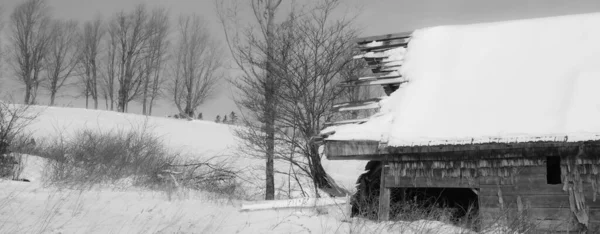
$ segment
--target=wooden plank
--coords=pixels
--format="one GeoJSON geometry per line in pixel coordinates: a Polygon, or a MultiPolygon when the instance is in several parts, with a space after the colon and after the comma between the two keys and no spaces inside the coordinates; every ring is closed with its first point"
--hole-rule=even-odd
{"type": "Polygon", "coordinates": [[[348,102],[344,102],[333,104],[333,108],[337,108],[352,105],[360,105],[377,102],[381,101],[384,98],[379,97],[377,98],[373,98],[364,100],[352,101],[348,102]]]}
{"type": "Polygon", "coordinates": [[[385,67],[391,68],[394,67],[399,67],[403,65],[402,61],[396,60],[388,60],[384,61],[384,59],[371,59],[365,58],[368,68],[385,67]]]}
{"type": "Polygon", "coordinates": [[[503,195],[559,195],[566,194],[566,192],[562,190],[562,185],[555,185],[542,184],[538,184],[516,185],[480,185],[480,196],[497,196],[499,188],[501,190],[503,195]]]}
{"type": "MultiPolygon", "coordinates": [[[[562,208],[530,208],[525,210],[523,213],[533,220],[561,220],[570,219],[572,214],[570,208],[566,207],[562,208]]],[[[510,214],[516,214],[517,209],[505,209],[503,210],[499,208],[494,208],[480,207],[480,211],[487,213],[504,214],[512,213],[510,214]]],[[[600,210],[590,210],[590,212],[597,212],[600,210]]]]}
{"type": "Polygon", "coordinates": [[[412,31],[408,32],[404,32],[391,34],[378,35],[374,36],[362,37],[355,40],[358,45],[369,43],[373,41],[380,41],[391,40],[399,38],[406,38],[411,37],[412,33],[412,31]]]}
{"type": "Polygon", "coordinates": [[[395,68],[377,68],[375,69],[371,69],[371,72],[374,74],[383,74],[393,72],[398,70],[395,68]]]}
{"type": "Polygon", "coordinates": [[[355,119],[345,120],[333,122],[328,122],[323,125],[325,126],[340,125],[344,124],[348,124],[363,123],[369,120],[367,119],[369,118],[365,118],[361,119],[355,119]]]}
{"type": "MultiPolygon", "coordinates": [[[[391,192],[390,188],[385,187],[385,181],[384,170],[381,170],[380,183],[380,192],[379,201],[378,220],[381,221],[387,221],[389,220],[390,210],[390,198],[391,192]]],[[[387,164],[388,163],[384,162],[382,164],[382,168],[385,169],[385,168],[387,164]]]]}
{"type": "MultiPolygon", "coordinates": [[[[336,158],[334,157],[338,156],[345,156],[368,155],[373,155],[379,152],[379,141],[334,141],[326,140],[324,145],[325,149],[324,150],[329,160],[330,159],[345,159],[344,157],[336,158]]],[[[380,159],[384,159],[384,157],[380,157],[380,159]]]]}
{"type": "Polygon", "coordinates": [[[353,56],[353,59],[364,59],[368,62],[373,61],[380,61],[384,59],[389,58],[389,56],[384,53],[383,52],[373,52],[373,53],[368,55],[366,54],[361,54],[353,56]]]}
{"type": "Polygon", "coordinates": [[[359,86],[383,85],[392,84],[400,84],[408,82],[405,78],[401,77],[399,78],[384,79],[376,80],[368,80],[348,82],[344,84],[342,84],[342,87],[359,86]]]}
{"type": "Polygon", "coordinates": [[[380,107],[379,102],[382,98],[374,98],[376,99],[362,100],[363,101],[350,102],[335,104],[333,106],[332,111],[336,112],[349,111],[358,110],[375,109],[380,107]]]}
{"type": "Polygon", "coordinates": [[[564,141],[540,142],[531,142],[509,143],[488,143],[466,144],[453,144],[441,145],[419,146],[393,147],[388,147],[388,152],[392,154],[419,154],[428,153],[445,152],[468,151],[496,150],[527,149],[539,148],[574,147],[578,147],[583,144],[586,148],[599,145],[600,141],[596,140],[596,141],[565,142],[564,141]]]}
{"type": "Polygon", "coordinates": [[[415,178],[403,177],[396,177],[388,173],[386,176],[386,187],[402,187],[406,188],[413,187],[420,187],[443,188],[477,188],[480,186],[476,178],[472,181],[462,178],[451,178],[447,177],[443,178],[427,178],[419,177],[415,178]]]}
{"type": "Polygon", "coordinates": [[[388,62],[385,62],[368,64],[367,68],[372,69],[378,69],[382,70],[391,69],[397,70],[397,68],[402,66],[402,64],[391,64],[393,62],[398,62],[396,61],[392,61],[388,62]],[[388,65],[388,64],[390,64],[392,65],[388,65]]]}
{"type": "Polygon", "coordinates": [[[379,40],[376,42],[381,42],[380,45],[374,46],[367,46],[368,44],[374,42],[372,41],[358,46],[359,51],[375,51],[386,50],[399,47],[406,47],[410,41],[410,37],[405,37],[407,38],[401,38],[383,41],[379,40]]]}
{"type": "Polygon", "coordinates": [[[380,105],[377,103],[369,103],[371,104],[357,105],[341,107],[333,109],[331,110],[336,112],[353,111],[364,110],[375,109],[380,108],[380,105]]]}
{"type": "MultiPolygon", "coordinates": [[[[378,80],[395,78],[402,77],[398,72],[393,71],[385,74],[373,76],[362,77],[358,78],[358,81],[365,81],[378,80]]],[[[350,81],[347,83],[351,83],[356,81],[350,81]]]]}
{"type": "MultiPolygon", "coordinates": [[[[544,194],[516,195],[503,195],[503,201],[506,207],[517,208],[517,196],[521,197],[522,202],[525,207],[538,208],[570,208],[569,201],[569,197],[567,193],[562,194],[556,194],[552,195],[544,194]]],[[[498,199],[498,195],[494,196],[481,195],[479,198],[484,206],[482,207],[495,208],[500,208],[498,199]]],[[[600,198],[593,202],[591,191],[585,194],[586,200],[586,205],[591,209],[597,211],[600,209],[600,198]]],[[[599,219],[600,222],[600,213],[596,212],[595,214],[599,219]]]]}
{"type": "Polygon", "coordinates": [[[515,209],[507,209],[503,210],[496,208],[480,208],[479,211],[480,217],[482,220],[482,230],[488,229],[498,224],[514,228],[522,227],[527,229],[527,233],[578,233],[576,231],[578,227],[572,221],[572,217],[568,209],[553,209],[549,211],[529,210],[524,211],[524,216],[520,217],[518,211],[515,209]],[[536,217],[532,217],[529,213],[537,214],[549,212],[555,212],[556,210],[560,210],[559,215],[545,216],[544,218],[536,217]]]}
{"type": "Polygon", "coordinates": [[[509,177],[487,176],[480,176],[479,178],[480,184],[485,185],[515,185],[522,184],[522,185],[538,183],[547,184],[546,175],[546,168],[543,166],[531,166],[529,167],[519,167],[515,169],[514,175],[509,177]]]}
{"type": "MultiPolygon", "coordinates": [[[[503,195],[503,202],[505,207],[517,208],[517,197],[520,196],[522,202],[525,207],[532,208],[569,208],[569,201],[568,194],[546,195],[503,195]]],[[[498,196],[481,195],[479,197],[482,207],[491,208],[500,208],[499,200],[498,196]]]]}

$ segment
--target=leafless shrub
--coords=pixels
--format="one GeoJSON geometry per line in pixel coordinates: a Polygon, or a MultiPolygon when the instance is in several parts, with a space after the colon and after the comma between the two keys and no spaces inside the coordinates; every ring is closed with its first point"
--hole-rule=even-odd
{"type": "Polygon", "coordinates": [[[29,106],[21,105],[13,105],[0,101],[0,177],[10,176],[16,179],[16,174],[20,160],[15,156],[13,152],[27,152],[30,147],[32,142],[30,137],[24,129],[37,117],[37,113],[31,111],[29,106]]]}
{"type": "Polygon", "coordinates": [[[158,174],[158,178],[164,182],[170,182],[177,187],[204,191],[215,194],[222,195],[226,195],[227,198],[234,199],[243,199],[247,197],[239,181],[238,175],[241,174],[236,170],[228,166],[228,163],[224,162],[220,162],[213,157],[202,162],[191,162],[175,163],[168,166],[168,169],[163,170],[158,174]]]}
{"type": "Polygon", "coordinates": [[[177,155],[170,152],[160,139],[147,130],[146,124],[130,131],[123,130],[99,131],[83,129],[76,132],[73,137],[61,136],[39,145],[36,150],[39,155],[50,159],[48,182],[69,185],[92,185],[104,182],[111,182],[130,177],[134,179],[134,183],[141,184],[153,183],[158,173],[175,160],[177,155]]]}
{"type": "Polygon", "coordinates": [[[218,163],[213,158],[199,162],[182,161],[179,154],[174,152],[162,142],[160,138],[150,131],[146,123],[130,130],[123,129],[106,131],[86,129],[77,130],[71,138],[61,135],[41,144],[35,150],[37,155],[51,159],[47,168],[47,175],[46,182],[54,185],[81,188],[85,188],[104,183],[118,184],[123,179],[131,181],[124,186],[142,186],[166,191],[169,195],[181,188],[199,190],[228,195],[242,194],[237,178],[237,172],[230,168],[224,163],[218,163]]]}

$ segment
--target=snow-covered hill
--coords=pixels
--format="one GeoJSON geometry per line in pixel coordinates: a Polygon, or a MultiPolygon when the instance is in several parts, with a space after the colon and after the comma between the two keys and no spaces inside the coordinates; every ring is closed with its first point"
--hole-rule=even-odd
{"type": "MultiPolygon", "coordinates": [[[[471,233],[456,227],[433,221],[375,223],[370,221],[349,217],[343,199],[300,199],[270,202],[230,200],[221,196],[200,191],[181,190],[168,192],[129,187],[127,183],[101,186],[85,191],[45,187],[42,183],[44,165],[47,159],[26,155],[23,160],[25,165],[21,177],[32,181],[28,182],[0,180],[0,233],[471,233]]],[[[106,130],[148,126],[150,130],[161,136],[169,146],[199,160],[218,155],[243,171],[247,189],[261,190],[265,171],[261,170],[264,161],[237,153],[237,140],[233,132],[232,126],[197,120],[191,121],[83,109],[48,107],[32,107],[40,115],[28,129],[36,139],[54,137],[59,133],[68,136],[78,129],[85,128],[106,130]]],[[[278,175],[275,180],[278,187],[286,187],[287,176],[278,175]]],[[[339,165],[330,164],[325,166],[339,168],[333,173],[344,176],[344,172],[339,165]]],[[[276,170],[286,170],[286,163],[277,163],[276,170]]],[[[360,170],[350,166],[353,174],[360,170]]],[[[350,184],[353,178],[347,178],[350,184]]]]}

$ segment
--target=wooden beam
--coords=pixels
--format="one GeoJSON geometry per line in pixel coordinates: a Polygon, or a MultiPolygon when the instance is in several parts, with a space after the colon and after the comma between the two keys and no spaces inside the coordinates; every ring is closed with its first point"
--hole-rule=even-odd
{"type": "Polygon", "coordinates": [[[600,145],[600,141],[571,142],[557,141],[546,141],[542,142],[529,142],[507,143],[484,143],[472,144],[450,145],[414,146],[390,147],[387,148],[388,153],[393,154],[421,154],[430,153],[453,152],[475,151],[492,150],[530,149],[540,148],[573,147],[577,147],[582,144],[591,145],[600,145]]]}
{"type": "Polygon", "coordinates": [[[325,152],[328,158],[340,156],[363,155],[373,155],[378,154],[379,150],[379,141],[337,141],[325,140],[325,152]]]}
{"type": "Polygon", "coordinates": [[[362,54],[354,56],[353,55],[353,59],[364,59],[368,62],[375,60],[382,60],[388,58],[389,56],[384,54],[383,52],[374,52],[374,54],[367,56],[365,55],[367,54],[362,54]]]}
{"type": "Polygon", "coordinates": [[[365,118],[363,119],[357,119],[345,120],[334,122],[328,122],[323,125],[327,126],[337,125],[348,124],[363,123],[369,120],[367,119],[369,118],[365,118]]]}
{"type": "Polygon", "coordinates": [[[371,69],[371,72],[375,74],[384,74],[396,71],[398,70],[397,68],[387,67],[383,67],[379,66],[379,67],[371,69]]]}
{"type": "Polygon", "coordinates": [[[407,82],[406,78],[401,77],[397,77],[399,78],[390,78],[374,80],[362,80],[352,81],[345,83],[342,84],[342,87],[361,86],[381,85],[396,84],[402,84],[407,82]]]}
{"type": "Polygon", "coordinates": [[[327,154],[327,159],[330,160],[356,160],[377,161],[389,161],[389,155],[384,155],[372,153],[373,154],[361,154],[363,155],[358,154],[338,155],[331,155],[327,154]]]}
{"type": "Polygon", "coordinates": [[[386,187],[386,180],[385,171],[389,169],[388,167],[387,169],[387,162],[382,162],[382,166],[380,182],[380,189],[379,204],[378,217],[378,221],[387,221],[389,220],[390,210],[390,197],[391,193],[390,188],[386,187]]]}
{"type": "Polygon", "coordinates": [[[375,98],[368,99],[355,101],[346,102],[336,103],[333,106],[333,108],[335,108],[352,105],[357,105],[370,103],[377,102],[381,101],[383,98],[379,97],[375,98]]]}
{"type": "Polygon", "coordinates": [[[397,64],[387,65],[385,64],[389,64],[393,62],[398,62],[396,61],[388,61],[390,62],[380,63],[374,63],[376,62],[368,63],[368,64],[367,68],[372,69],[378,69],[383,70],[388,69],[392,69],[396,68],[401,67],[401,64],[397,64]]]}
{"type": "MultiPolygon", "coordinates": [[[[383,79],[387,79],[403,77],[396,71],[392,71],[385,74],[378,75],[372,76],[362,77],[358,78],[359,81],[378,80],[383,79]]],[[[351,80],[350,82],[352,82],[351,80]]]]}
{"type": "Polygon", "coordinates": [[[332,111],[335,111],[340,112],[345,111],[362,110],[379,108],[380,107],[378,103],[382,99],[380,98],[375,98],[377,99],[372,99],[354,102],[348,102],[334,105],[332,111]]]}
{"type": "Polygon", "coordinates": [[[420,187],[443,188],[479,188],[479,182],[477,178],[473,178],[473,181],[469,181],[465,178],[451,177],[438,178],[436,177],[430,178],[418,177],[414,178],[406,177],[396,177],[387,172],[386,177],[386,187],[402,187],[406,188],[415,187],[420,187]]]}
{"type": "Polygon", "coordinates": [[[356,39],[356,43],[360,45],[363,44],[369,43],[373,41],[391,40],[399,38],[406,38],[411,37],[412,33],[412,31],[410,32],[405,32],[390,34],[388,34],[373,36],[364,37],[356,39]]]}
{"type": "Polygon", "coordinates": [[[400,38],[391,40],[387,40],[383,41],[379,40],[378,42],[381,42],[381,44],[376,46],[367,46],[368,43],[363,44],[358,46],[359,50],[364,51],[377,51],[386,50],[399,47],[406,47],[410,39],[410,37],[406,37],[408,38],[400,38]]]}

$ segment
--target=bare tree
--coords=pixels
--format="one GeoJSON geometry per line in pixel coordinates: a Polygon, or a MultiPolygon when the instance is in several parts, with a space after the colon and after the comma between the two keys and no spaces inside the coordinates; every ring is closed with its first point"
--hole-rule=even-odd
{"type": "Polygon", "coordinates": [[[327,175],[321,164],[321,159],[317,145],[310,140],[323,128],[323,124],[332,116],[331,107],[344,91],[340,86],[340,82],[344,80],[349,70],[356,69],[352,61],[352,54],[353,40],[357,35],[357,30],[353,27],[351,18],[338,20],[331,17],[334,11],[340,5],[340,0],[324,0],[313,7],[300,17],[294,14],[289,18],[295,18],[292,25],[283,29],[276,37],[284,37],[274,40],[276,47],[282,47],[289,51],[288,59],[275,58],[274,63],[277,79],[282,81],[280,86],[281,92],[278,92],[278,120],[285,129],[293,129],[294,134],[280,134],[286,143],[303,154],[308,170],[316,188],[324,189],[331,193],[340,193],[327,178],[327,175]]]}
{"type": "Polygon", "coordinates": [[[162,76],[168,48],[169,19],[167,10],[163,8],[158,8],[152,11],[147,27],[150,35],[148,53],[143,63],[144,68],[144,74],[142,100],[142,113],[145,115],[151,115],[155,99],[162,93],[162,89],[164,82],[163,76],[162,76]]]}
{"type": "MultiPolygon", "coordinates": [[[[4,23],[3,19],[4,15],[4,5],[2,4],[0,4],[0,34],[4,28],[4,23]]],[[[4,55],[4,51],[2,46],[0,46],[0,77],[3,77],[2,72],[4,70],[3,67],[4,55]]],[[[0,45],[2,45],[2,37],[0,37],[0,45]]]]}
{"type": "Polygon", "coordinates": [[[275,21],[275,14],[283,0],[254,0],[250,2],[256,22],[256,26],[246,29],[237,28],[233,34],[229,32],[228,11],[235,14],[235,10],[226,9],[223,3],[217,0],[216,2],[222,24],[227,38],[228,44],[235,61],[244,73],[242,79],[234,82],[241,96],[236,103],[250,113],[247,115],[243,115],[245,124],[250,127],[248,132],[238,134],[249,143],[264,150],[264,156],[266,160],[265,172],[266,176],[265,200],[273,200],[275,192],[274,176],[275,136],[276,132],[277,106],[277,80],[273,74],[273,55],[275,51],[271,43],[274,37],[273,32],[276,26],[275,21]],[[258,127],[254,121],[261,122],[258,127]],[[255,129],[260,126],[261,130],[255,129]]]}
{"type": "Polygon", "coordinates": [[[126,112],[128,104],[142,93],[143,75],[143,62],[146,55],[147,57],[147,49],[150,35],[147,25],[149,19],[147,8],[143,5],[138,5],[133,11],[128,13],[122,12],[116,14],[109,25],[111,34],[116,39],[115,64],[117,87],[118,87],[117,96],[117,109],[121,112],[126,112]]]}
{"type": "Polygon", "coordinates": [[[43,69],[42,63],[48,49],[50,30],[49,24],[50,20],[48,7],[45,0],[27,0],[16,6],[10,17],[11,28],[10,43],[11,56],[10,61],[16,75],[25,86],[24,104],[31,104],[35,103],[36,94],[41,80],[41,73],[43,69]]]}
{"type": "Polygon", "coordinates": [[[64,86],[66,82],[71,76],[77,64],[78,54],[78,47],[75,45],[77,41],[77,23],[74,21],[69,21],[53,20],[50,27],[51,30],[49,40],[48,53],[44,59],[44,64],[46,72],[46,79],[42,82],[42,86],[48,90],[50,94],[50,105],[54,106],[56,96],[60,89],[64,86]]]}
{"type": "Polygon", "coordinates": [[[277,105],[276,95],[278,82],[273,75],[273,58],[274,50],[272,43],[274,38],[273,31],[276,26],[274,21],[276,12],[283,0],[252,0],[251,5],[256,21],[256,26],[244,29],[237,28],[236,32],[230,35],[228,31],[226,9],[217,1],[220,11],[220,18],[225,31],[229,47],[238,66],[244,73],[240,80],[233,81],[239,92],[240,98],[236,100],[237,105],[248,111],[248,115],[241,115],[248,131],[237,132],[239,136],[246,140],[248,145],[253,148],[258,147],[264,152],[266,183],[265,199],[270,200],[274,199],[274,167],[276,131],[277,105]]]}
{"type": "Polygon", "coordinates": [[[179,18],[178,35],[175,54],[172,89],[173,100],[180,113],[192,118],[195,116],[195,110],[206,100],[212,95],[215,90],[218,80],[223,77],[220,72],[222,58],[217,45],[210,37],[202,20],[199,16],[184,16],[179,18]]]}
{"type": "Polygon", "coordinates": [[[102,91],[103,97],[106,102],[106,109],[114,110],[114,106],[116,102],[116,78],[118,75],[118,69],[119,67],[117,63],[118,54],[118,37],[116,27],[108,27],[108,35],[105,40],[106,52],[104,62],[104,68],[102,71],[102,91]]]}
{"type": "Polygon", "coordinates": [[[80,51],[79,66],[82,71],[82,81],[84,90],[84,94],[86,97],[86,108],[88,108],[89,98],[91,96],[94,102],[94,109],[98,109],[98,99],[99,95],[98,90],[98,79],[100,44],[104,33],[104,29],[102,26],[102,22],[100,18],[96,18],[95,20],[86,22],[83,26],[82,32],[79,38],[80,51]]]}

